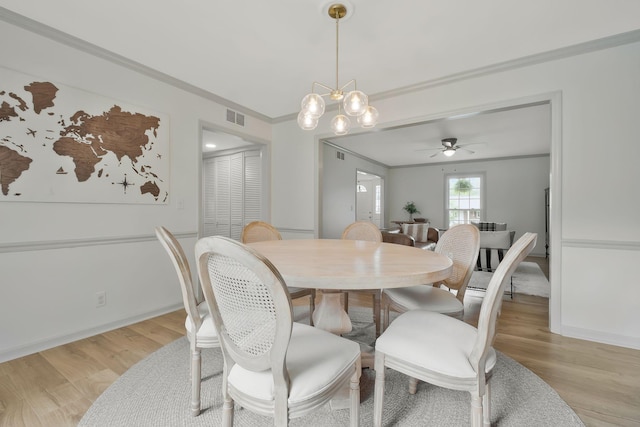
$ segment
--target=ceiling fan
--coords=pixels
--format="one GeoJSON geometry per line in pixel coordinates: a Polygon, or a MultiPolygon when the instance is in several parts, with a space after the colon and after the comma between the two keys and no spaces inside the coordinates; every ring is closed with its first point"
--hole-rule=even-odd
{"type": "Polygon", "coordinates": [[[442,148],[430,148],[416,151],[432,150],[436,150],[438,151],[429,157],[431,158],[441,153],[448,157],[453,156],[457,150],[462,150],[467,152],[470,154],[474,154],[475,152],[465,147],[472,145],[476,145],[478,144],[457,145],[457,138],[445,138],[441,140],[442,148]]]}

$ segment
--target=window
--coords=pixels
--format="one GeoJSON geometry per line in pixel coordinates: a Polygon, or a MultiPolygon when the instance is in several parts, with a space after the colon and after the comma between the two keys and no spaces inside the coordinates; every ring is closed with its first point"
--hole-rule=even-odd
{"type": "Polygon", "coordinates": [[[460,224],[467,224],[473,221],[480,221],[483,208],[483,185],[484,177],[480,174],[471,174],[467,175],[451,175],[447,176],[445,181],[446,207],[445,217],[449,219],[448,228],[460,224]]]}

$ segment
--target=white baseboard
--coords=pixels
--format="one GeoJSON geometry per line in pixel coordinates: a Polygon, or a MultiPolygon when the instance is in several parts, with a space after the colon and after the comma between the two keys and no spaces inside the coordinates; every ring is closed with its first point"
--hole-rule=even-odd
{"type": "Polygon", "coordinates": [[[175,311],[183,307],[182,303],[161,308],[134,316],[91,328],[75,332],[70,334],[53,337],[26,345],[10,349],[3,349],[0,353],[0,363],[29,355],[35,353],[72,342],[123,327],[145,320],[175,311]]]}
{"type": "Polygon", "coordinates": [[[622,347],[640,350],[640,337],[634,337],[608,333],[563,325],[561,335],[563,336],[585,340],[622,347]]]}

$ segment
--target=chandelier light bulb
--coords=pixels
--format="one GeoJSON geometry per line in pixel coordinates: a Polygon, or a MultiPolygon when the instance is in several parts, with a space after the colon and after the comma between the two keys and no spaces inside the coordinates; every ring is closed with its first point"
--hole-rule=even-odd
{"type": "Polygon", "coordinates": [[[358,122],[362,128],[369,128],[374,127],[377,123],[378,118],[379,114],[375,107],[369,105],[365,109],[363,113],[356,118],[358,122]]]}
{"type": "Polygon", "coordinates": [[[455,150],[452,148],[448,148],[444,150],[443,153],[445,156],[450,157],[454,155],[456,150],[455,150]]]}
{"type": "Polygon", "coordinates": [[[346,95],[343,101],[343,107],[346,113],[351,116],[358,116],[362,114],[365,110],[368,105],[368,96],[362,92],[357,90],[355,90],[346,94],[346,95]]]}
{"type": "Polygon", "coordinates": [[[301,111],[298,116],[297,121],[301,129],[306,130],[312,130],[316,128],[320,119],[310,114],[307,114],[303,111],[301,111]]]}
{"type": "Polygon", "coordinates": [[[348,133],[350,128],[350,121],[348,117],[342,114],[338,114],[333,118],[331,123],[331,127],[335,135],[343,135],[348,133]]]}
{"type": "Polygon", "coordinates": [[[310,93],[304,97],[301,103],[301,111],[308,115],[316,117],[322,116],[325,110],[325,103],[323,98],[319,95],[314,93],[310,93]]]}

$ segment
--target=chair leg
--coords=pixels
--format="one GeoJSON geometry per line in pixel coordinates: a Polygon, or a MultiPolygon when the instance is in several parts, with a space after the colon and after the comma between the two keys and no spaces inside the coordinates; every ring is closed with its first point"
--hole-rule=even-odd
{"type": "Polygon", "coordinates": [[[375,373],[374,400],[374,427],[381,427],[382,423],[382,412],[384,401],[385,375],[385,368],[384,364],[385,356],[383,352],[375,352],[375,373]]]}
{"type": "Polygon", "coordinates": [[[314,326],[313,319],[313,313],[315,309],[315,301],[316,293],[313,289],[310,295],[310,305],[309,318],[310,326],[314,326]]]}
{"type": "Polygon", "coordinates": [[[410,377],[409,380],[409,392],[412,396],[413,395],[417,392],[418,379],[413,377],[410,377]]]}
{"type": "Polygon", "coordinates": [[[350,427],[359,427],[360,391],[360,379],[362,367],[359,361],[356,364],[355,371],[351,378],[350,383],[350,427]]]}
{"type": "Polygon", "coordinates": [[[375,326],[376,334],[376,338],[380,336],[381,332],[381,304],[380,291],[373,295],[373,314],[375,326]]]}
{"type": "Polygon", "coordinates": [[[383,324],[382,331],[380,332],[384,332],[388,327],[390,322],[390,306],[389,302],[383,294],[381,298],[381,305],[382,303],[384,313],[383,314],[383,324]]]}
{"type": "Polygon", "coordinates": [[[471,423],[472,427],[481,427],[483,422],[482,398],[476,393],[471,392],[471,423]]]}
{"type": "Polygon", "coordinates": [[[201,409],[200,395],[201,383],[201,350],[195,344],[191,344],[191,384],[192,388],[191,399],[191,404],[190,408],[192,416],[199,416],[201,409]]]}
{"type": "Polygon", "coordinates": [[[512,300],[513,298],[513,294],[514,290],[513,285],[513,276],[511,276],[510,279],[510,285],[511,291],[511,295],[510,296],[512,300]]]}
{"type": "Polygon", "coordinates": [[[228,386],[227,379],[228,373],[225,365],[223,368],[223,377],[222,392],[223,402],[222,425],[224,427],[233,427],[234,411],[234,401],[230,396],[228,392],[228,386]]]}
{"type": "Polygon", "coordinates": [[[484,427],[491,427],[491,406],[490,401],[491,403],[490,383],[485,384],[485,393],[483,396],[483,421],[484,427]]]}

